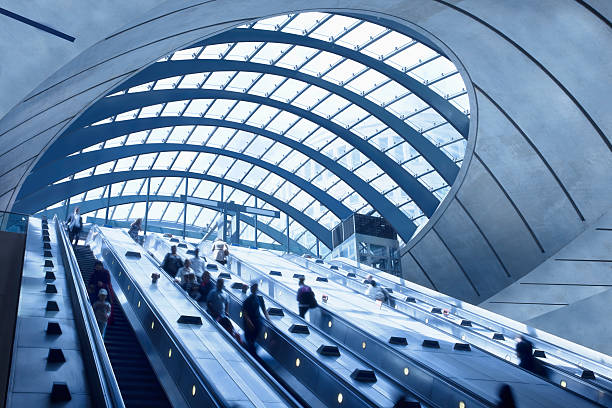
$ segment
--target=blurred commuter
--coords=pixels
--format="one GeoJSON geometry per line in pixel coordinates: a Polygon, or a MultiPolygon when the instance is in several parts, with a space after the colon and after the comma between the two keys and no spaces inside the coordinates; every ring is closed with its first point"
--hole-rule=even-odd
{"type": "Polygon", "coordinates": [[[199,250],[197,247],[194,251],[194,256],[190,259],[191,263],[191,267],[196,275],[198,279],[201,279],[205,269],[205,265],[206,259],[202,259],[199,255],[199,250]]]}
{"type": "Polygon", "coordinates": [[[508,384],[503,384],[500,388],[498,394],[500,399],[495,408],[516,408],[517,406],[515,402],[513,394],[511,388],[508,384]]]}
{"type": "Polygon", "coordinates": [[[107,296],[112,293],[112,288],[110,275],[109,271],[105,269],[103,263],[97,259],[94,263],[94,270],[89,279],[87,289],[89,295],[90,301],[92,304],[98,300],[98,296],[99,292],[103,289],[107,292],[107,296]]]}
{"type": "Polygon", "coordinates": [[[104,338],[106,329],[111,312],[111,306],[107,299],[108,292],[104,289],[100,289],[98,293],[98,300],[92,304],[93,309],[95,317],[99,327],[102,338],[104,338]]]}
{"type": "Polygon", "coordinates": [[[227,257],[229,254],[229,250],[228,246],[224,241],[217,237],[213,243],[211,251],[212,251],[214,259],[219,263],[226,266],[227,261],[227,257]]]}
{"type": "Polygon", "coordinates": [[[179,269],[176,275],[176,279],[180,281],[181,286],[191,297],[195,297],[198,291],[198,287],[195,273],[191,267],[191,263],[189,259],[185,259],[184,266],[179,269]]]}
{"type": "Polygon", "coordinates": [[[373,277],[371,274],[368,274],[366,278],[363,282],[363,283],[367,285],[371,285],[372,282],[374,282],[373,277]]]}
{"type": "Polygon", "coordinates": [[[297,292],[297,297],[299,313],[300,317],[304,318],[306,313],[309,309],[314,308],[318,306],[315,295],[311,287],[305,284],[305,278],[300,276],[299,281],[299,288],[297,292]]]}
{"type": "Polygon", "coordinates": [[[69,238],[71,245],[74,240],[74,245],[77,245],[79,238],[80,233],[83,225],[82,218],[80,214],[80,210],[77,206],[74,211],[68,218],[66,222],[69,234],[69,238]]]}
{"type": "Polygon", "coordinates": [[[213,281],[212,283],[210,272],[206,271],[204,271],[202,275],[202,279],[200,284],[199,289],[200,300],[206,301],[208,295],[211,290],[213,290],[214,286],[213,281]]]}
{"type": "Polygon", "coordinates": [[[142,218],[137,218],[131,225],[129,230],[128,233],[133,240],[137,242],[138,242],[138,239],[139,233],[142,228],[142,218]]]}
{"type": "Polygon", "coordinates": [[[244,331],[246,346],[247,350],[255,357],[257,358],[255,342],[263,326],[260,311],[261,309],[268,320],[269,316],[265,306],[263,298],[258,293],[258,282],[255,281],[251,283],[251,294],[244,300],[242,309],[244,324],[244,331]]]}
{"type": "Polygon", "coordinates": [[[162,267],[170,276],[174,278],[177,274],[179,269],[183,266],[183,262],[177,253],[177,248],[174,244],[171,248],[171,252],[166,255],[162,263],[162,267]]]}
{"type": "Polygon", "coordinates": [[[535,374],[543,377],[548,378],[548,371],[546,367],[537,359],[533,355],[533,344],[524,338],[520,338],[522,339],[517,343],[516,348],[517,357],[518,357],[520,361],[519,366],[535,374]]]}
{"type": "Polygon", "coordinates": [[[206,300],[208,312],[218,321],[229,314],[229,308],[228,297],[224,290],[224,278],[218,278],[216,283],[216,287],[212,290],[209,293],[206,300]]]}
{"type": "Polygon", "coordinates": [[[369,291],[369,296],[374,298],[375,301],[391,306],[392,301],[391,297],[389,293],[386,289],[379,285],[373,280],[370,285],[372,289],[369,291]]]}

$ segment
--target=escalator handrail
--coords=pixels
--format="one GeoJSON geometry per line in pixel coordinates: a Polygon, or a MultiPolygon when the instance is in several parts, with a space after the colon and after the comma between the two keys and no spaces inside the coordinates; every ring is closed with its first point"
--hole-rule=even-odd
{"type": "MultiPolygon", "coordinates": [[[[402,283],[395,282],[379,273],[373,272],[381,280],[420,294],[426,298],[431,299],[436,303],[445,305],[449,308],[455,308],[464,312],[468,318],[476,323],[484,320],[487,324],[479,323],[486,327],[488,323],[496,325],[515,335],[522,335],[539,349],[555,354],[555,350],[560,350],[572,355],[582,361],[588,361],[592,364],[587,365],[583,364],[583,368],[588,368],[612,381],[612,362],[609,357],[599,352],[561,338],[547,332],[535,329],[538,337],[534,337],[522,329],[514,327],[517,322],[506,317],[487,310],[444,295],[449,300],[441,299],[435,295],[431,289],[423,287],[421,291],[402,283]],[[580,351],[575,351],[570,348],[574,347],[580,351]]],[[[353,271],[357,270],[365,274],[370,273],[365,270],[337,259],[336,263],[346,270],[343,266],[349,267],[353,271]]],[[[531,328],[525,325],[527,329],[531,328]]]]}
{"type": "Polygon", "coordinates": [[[56,228],[57,239],[71,296],[70,297],[84,360],[91,364],[85,364],[90,386],[96,396],[93,400],[95,405],[110,408],[126,408],[115,376],[92,308],[90,304],[84,280],[71,244],[60,220],[55,215],[54,220],[56,228]]]}
{"type": "MultiPolygon", "coordinates": [[[[153,255],[151,255],[143,246],[145,256],[157,267],[160,273],[168,277],[179,290],[185,294],[185,298],[191,302],[201,313],[212,324],[217,328],[221,335],[225,337],[234,347],[238,352],[244,356],[246,360],[250,362],[257,372],[267,379],[270,384],[279,394],[283,395],[288,402],[295,407],[299,407],[301,406],[295,398],[279,384],[277,380],[272,377],[243,347],[239,345],[237,341],[215,320],[193,299],[184,293],[183,289],[160,265],[160,261],[153,255]]],[[[226,293],[230,296],[234,296],[233,294],[226,289],[226,293]]]]}
{"type": "MultiPolygon", "coordinates": [[[[191,372],[199,374],[197,376],[204,384],[203,390],[210,395],[210,400],[214,403],[216,408],[228,408],[232,406],[221,394],[214,385],[209,382],[205,374],[199,368],[198,364],[182,343],[178,342],[174,335],[171,339],[177,350],[182,354],[186,361],[191,372]]],[[[98,226],[94,224],[93,229],[93,233],[99,235],[101,240],[105,241],[108,249],[112,252],[116,260],[123,269],[133,285],[137,288],[141,295],[142,299],[147,305],[159,323],[167,333],[174,334],[174,330],[169,325],[165,318],[158,309],[156,305],[149,301],[148,297],[141,286],[127,271],[129,270],[117,252],[114,245],[110,242],[98,226]]]]}
{"type": "MultiPolygon", "coordinates": [[[[491,401],[475,392],[434,369],[415,359],[411,356],[407,354],[399,352],[384,342],[357,326],[353,324],[348,323],[345,318],[340,316],[334,312],[320,304],[319,307],[325,310],[325,312],[332,316],[337,320],[346,322],[346,324],[352,326],[354,330],[361,333],[364,336],[370,337],[375,341],[381,345],[381,347],[396,355],[400,353],[402,357],[411,361],[411,363],[429,373],[433,377],[437,378],[442,382],[487,406],[492,407],[496,405],[491,401]]],[[[261,278],[269,281],[271,278],[257,267],[251,265],[246,263],[239,257],[230,253],[227,258],[233,258],[238,262],[252,269],[261,275],[261,278]]],[[[287,290],[292,290],[282,282],[274,280],[274,284],[287,290]]],[[[421,393],[410,390],[414,395],[427,400],[421,393]]]]}

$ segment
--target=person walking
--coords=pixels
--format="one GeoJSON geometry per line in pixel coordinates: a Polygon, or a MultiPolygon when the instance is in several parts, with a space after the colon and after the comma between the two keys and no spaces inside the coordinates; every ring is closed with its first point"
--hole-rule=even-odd
{"type": "Polygon", "coordinates": [[[226,266],[227,261],[227,257],[229,254],[229,250],[228,246],[224,241],[217,237],[212,246],[211,250],[213,254],[213,258],[219,263],[226,266]]]}
{"type": "Polygon", "coordinates": [[[162,267],[170,276],[174,278],[177,274],[179,269],[183,266],[183,262],[177,253],[177,248],[174,244],[171,248],[171,252],[167,253],[162,263],[162,267]]]}
{"type": "Polygon", "coordinates": [[[74,245],[76,246],[78,242],[80,233],[82,229],[82,218],[80,214],[80,210],[77,206],[74,211],[68,218],[66,222],[67,226],[68,226],[69,238],[71,245],[74,240],[74,245]]]}
{"type": "Polygon", "coordinates": [[[199,299],[205,302],[211,290],[213,290],[214,286],[213,281],[212,283],[210,272],[206,271],[204,271],[202,275],[202,279],[199,288],[199,293],[200,297],[199,299]]]}
{"type": "Polygon", "coordinates": [[[305,284],[305,278],[300,276],[299,281],[299,287],[297,293],[297,297],[299,313],[300,317],[304,318],[306,313],[309,309],[314,308],[318,306],[315,295],[311,287],[305,284]]]}
{"type": "Polygon", "coordinates": [[[132,239],[138,243],[138,237],[139,233],[142,228],[141,226],[142,224],[142,218],[137,218],[131,225],[129,230],[128,233],[132,239]]]}
{"type": "Polygon", "coordinates": [[[224,278],[218,278],[214,289],[210,291],[206,299],[207,307],[208,312],[218,321],[222,318],[227,317],[229,313],[229,306],[228,297],[224,290],[224,278]]]}
{"type": "Polygon", "coordinates": [[[535,374],[545,378],[549,377],[548,369],[537,359],[533,355],[533,344],[525,338],[521,337],[521,340],[517,343],[516,348],[516,354],[520,361],[519,366],[535,374]]]}
{"type": "Polygon", "coordinates": [[[90,301],[92,304],[96,302],[98,298],[99,292],[103,289],[107,292],[107,296],[112,293],[112,288],[110,275],[109,271],[105,269],[103,263],[99,260],[94,261],[94,270],[89,279],[87,289],[89,295],[90,301]]]}
{"type": "Polygon", "coordinates": [[[263,326],[260,310],[263,311],[265,318],[269,320],[269,316],[265,306],[263,298],[258,293],[258,282],[254,280],[251,284],[251,294],[244,300],[242,310],[244,325],[244,331],[246,347],[249,352],[255,357],[257,357],[256,348],[256,340],[263,326]]]}
{"type": "Polygon", "coordinates": [[[181,286],[191,297],[195,297],[198,292],[198,288],[197,283],[196,276],[191,266],[191,261],[187,258],[184,263],[184,266],[179,269],[176,275],[175,279],[179,281],[181,286]]]}
{"type": "Polygon", "coordinates": [[[109,318],[111,314],[111,306],[107,299],[108,293],[105,289],[101,289],[98,293],[98,299],[92,306],[96,320],[98,324],[102,338],[104,339],[105,333],[109,318]]]}
{"type": "Polygon", "coordinates": [[[194,251],[194,256],[190,259],[191,265],[191,267],[198,278],[198,279],[202,279],[203,274],[205,269],[205,265],[206,259],[202,259],[199,255],[199,250],[197,247],[194,251]]]}

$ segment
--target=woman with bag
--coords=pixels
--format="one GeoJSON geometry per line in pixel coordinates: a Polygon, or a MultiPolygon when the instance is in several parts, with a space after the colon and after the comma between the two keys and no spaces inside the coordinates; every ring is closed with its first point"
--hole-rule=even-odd
{"type": "Polygon", "coordinates": [[[224,241],[219,238],[217,238],[213,243],[211,250],[213,254],[213,258],[219,263],[223,265],[227,265],[227,257],[229,254],[229,250],[228,246],[224,241]]]}

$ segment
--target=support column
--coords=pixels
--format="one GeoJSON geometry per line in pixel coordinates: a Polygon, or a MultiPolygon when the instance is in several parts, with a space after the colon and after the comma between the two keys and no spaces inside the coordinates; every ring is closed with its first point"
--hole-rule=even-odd
{"type": "Polygon", "coordinates": [[[290,215],[286,214],[286,231],[287,243],[286,241],[287,249],[287,253],[289,253],[290,249],[290,243],[289,224],[289,216],[290,215]]]}
{"type": "MultiPolygon", "coordinates": [[[[254,216],[254,226],[255,232],[254,239],[254,243],[256,250],[258,247],[258,217],[256,213],[254,216]]],[[[255,199],[255,208],[258,208],[258,201],[256,196],[255,199]]]]}
{"type": "Polygon", "coordinates": [[[109,183],[108,188],[107,203],[106,207],[105,220],[105,225],[108,225],[109,212],[111,193],[112,185],[110,184],[109,183]]]}
{"type": "Polygon", "coordinates": [[[64,220],[66,220],[68,218],[69,214],[70,200],[70,196],[65,202],[65,206],[66,208],[64,220]]]}
{"type": "Polygon", "coordinates": [[[147,180],[147,186],[146,205],[145,209],[144,226],[144,237],[146,238],[147,233],[148,219],[149,206],[150,194],[150,190],[151,180],[150,176],[147,180]]]}
{"type": "Polygon", "coordinates": [[[186,237],[186,232],[187,212],[187,207],[188,187],[188,177],[185,177],[185,201],[184,205],[183,224],[183,237],[184,241],[186,237]]]}
{"type": "Polygon", "coordinates": [[[320,258],[320,242],[318,238],[316,240],[316,254],[317,258],[320,258]]]}
{"type": "Polygon", "coordinates": [[[227,233],[226,229],[227,223],[227,214],[226,209],[224,203],[224,186],[225,185],[221,184],[221,200],[220,200],[223,205],[222,210],[222,223],[223,221],[222,228],[222,240],[227,243],[227,233]]]}

